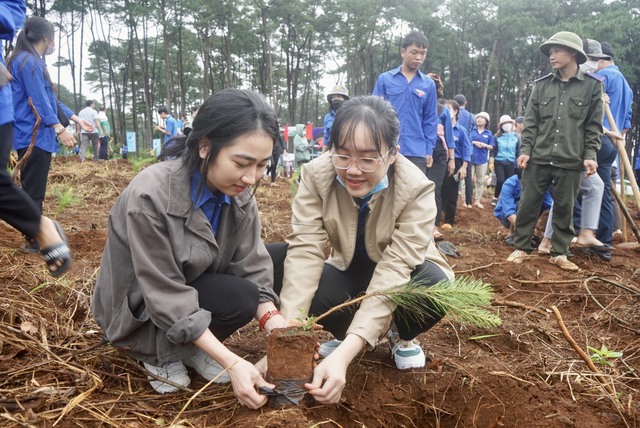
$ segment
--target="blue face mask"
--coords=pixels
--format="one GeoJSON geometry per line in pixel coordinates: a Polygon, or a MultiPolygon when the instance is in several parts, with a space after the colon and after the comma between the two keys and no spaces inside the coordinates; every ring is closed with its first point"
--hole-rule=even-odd
{"type": "MultiPolygon", "coordinates": [[[[366,199],[370,197],[376,193],[381,191],[387,188],[389,183],[388,177],[386,174],[383,178],[370,192],[363,196],[359,197],[359,199],[366,199]]],[[[339,176],[336,176],[338,182],[346,189],[346,186],[339,176]]]]}

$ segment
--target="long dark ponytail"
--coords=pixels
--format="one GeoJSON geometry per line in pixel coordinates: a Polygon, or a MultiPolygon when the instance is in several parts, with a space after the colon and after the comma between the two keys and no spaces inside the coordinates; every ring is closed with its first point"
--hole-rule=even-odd
{"type": "MultiPolygon", "coordinates": [[[[34,45],[43,40],[53,40],[55,35],[55,29],[52,23],[41,17],[37,16],[33,16],[26,20],[23,28],[18,35],[14,48],[8,60],[8,67],[10,68],[12,64],[21,52],[26,52],[39,59],[40,55],[36,50],[34,45]]],[[[45,66],[44,71],[45,78],[51,83],[53,83],[45,66]]],[[[19,67],[23,67],[27,57],[25,55],[19,67]]]]}

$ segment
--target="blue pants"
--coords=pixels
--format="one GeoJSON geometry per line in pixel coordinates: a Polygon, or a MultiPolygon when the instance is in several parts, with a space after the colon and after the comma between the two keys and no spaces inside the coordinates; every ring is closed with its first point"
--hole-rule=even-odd
{"type": "Polygon", "coordinates": [[[613,221],[612,192],[611,187],[611,168],[612,164],[615,160],[618,153],[616,148],[609,138],[603,136],[602,139],[601,147],[597,154],[597,159],[598,165],[597,172],[604,183],[604,193],[602,199],[602,203],[598,228],[596,236],[603,244],[612,245],[613,221]]]}

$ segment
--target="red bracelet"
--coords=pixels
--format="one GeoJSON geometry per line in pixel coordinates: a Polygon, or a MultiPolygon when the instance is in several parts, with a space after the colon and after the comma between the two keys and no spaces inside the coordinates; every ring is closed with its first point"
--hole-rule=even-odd
{"type": "Polygon", "coordinates": [[[276,315],[281,315],[280,311],[276,310],[268,310],[261,318],[259,324],[259,331],[264,331],[264,328],[269,319],[276,315]]]}

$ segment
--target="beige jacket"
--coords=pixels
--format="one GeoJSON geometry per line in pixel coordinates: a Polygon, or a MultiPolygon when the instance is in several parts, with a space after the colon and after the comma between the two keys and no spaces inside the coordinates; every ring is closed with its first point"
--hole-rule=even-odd
{"type": "MultiPolygon", "coordinates": [[[[286,319],[295,319],[306,315],[319,284],[324,264],[324,250],[327,240],[331,245],[331,254],[327,262],[338,269],[345,270],[349,267],[355,251],[358,211],[358,207],[347,191],[336,179],[335,171],[328,153],[303,166],[299,188],[293,204],[292,233],[287,237],[288,247],[281,298],[281,311],[286,319]]],[[[368,203],[370,209],[365,228],[365,244],[368,256],[377,264],[367,292],[376,291],[408,282],[412,271],[427,259],[441,267],[448,277],[453,278],[453,272],[438,251],[431,239],[436,213],[434,194],[435,185],[412,163],[400,155],[388,171],[389,183],[388,188],[374,195],[368,203]]],[[[373,346],[396,306],[376,298],[364,299],[347,332],[357,334],[373,346]]]]}

